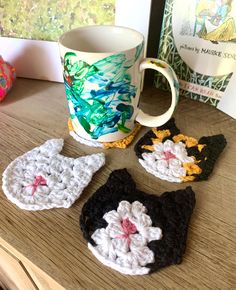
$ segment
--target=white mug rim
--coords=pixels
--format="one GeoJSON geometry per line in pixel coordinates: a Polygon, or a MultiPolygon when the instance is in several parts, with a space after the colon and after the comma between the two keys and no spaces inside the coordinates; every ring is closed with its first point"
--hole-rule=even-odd
{"type": "Polygon", "coordinates": [[[58,41],[60,45],[68,50],[75,51],[77,51],[88,54],[95,54],[97,55],[107,53],[121,53],[125,51],[129,51],[134,49],[144,42],[144,38],[143,34],[134,29],[123,26],[111,25],[90,25],[88,26],[78,27],[65,32],[60,36],[58,41]],[[111,30],[113,29],[122,30],[126,33],[130,33],[135,34],[138,39],[139,37],[139,39],[136,44],[136,45],[131,46],[127,46],[127,48],[125,49],[110,50],[96,52],[92,51],[76,49],[69,46],[63,43],[64,38],[69,35],[77,32],[77,33],[81,31],[88,30],[93,31],[101,28],[105,29],[109,29],[111,30]]]}

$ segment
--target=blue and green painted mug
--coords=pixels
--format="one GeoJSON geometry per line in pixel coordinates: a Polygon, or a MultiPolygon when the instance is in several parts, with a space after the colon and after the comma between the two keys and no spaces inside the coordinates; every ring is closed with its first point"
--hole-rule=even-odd
{"type": "Polygon", "coordinates": [[[59,44],[63,67],[65,89],[69,107],[70,116],[75,133],[79,136],[88,140],[92,140],[102,142],[110,142],[120,140],[131,134],[135,126],[136,121],[145,126],[152,127],[160,126],[167,122],[171,117],[178,101],[179,89],[179,84],[176,76],[172,68],[166,63],[160,60],[149,58],[143,59],[144,51],[144,38],[142,34],[132,29],[116,26],[88,26],[74,29],[65,33],[60,37],[59,44]],[[147,68],[156,70],[165,76],[171,88],[172,100],[170,108],[163,114],[159,116],[151,116],[143,112],[138,106],[142,82],[142,71],[147,68]]]}

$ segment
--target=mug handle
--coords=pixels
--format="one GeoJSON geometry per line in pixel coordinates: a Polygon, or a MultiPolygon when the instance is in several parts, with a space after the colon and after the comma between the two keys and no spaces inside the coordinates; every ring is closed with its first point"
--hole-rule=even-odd
{"type": "Polygon", "coordinates": [[[172,98],[171,105],[167,111],[161,115],[157,116],[152,116],[145,113],[140,109],[138,107],[138,113],[136,117],[136,121],[140,123],[142,125],[149,127],[158,127],[164,124],[170,119],[173,114],[179,98],[179,82],[176,75],[174,71],[166,62],[153,58],[145,58],[140,64],[139,68],[141,72],[146,69],[153,69],[159,72],[166,77],[166,78],[169,83],[171,90],[172,98]]]}

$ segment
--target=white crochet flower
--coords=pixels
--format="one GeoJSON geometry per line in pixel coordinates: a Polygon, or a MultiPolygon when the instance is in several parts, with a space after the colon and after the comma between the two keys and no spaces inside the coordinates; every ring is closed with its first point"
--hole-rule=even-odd
{"type": "Polygon", "coordinates": [[[180,142],[175,143],[171,140],[167,139],[164,143],[160,143],[153,145],[155,151],[151,153],[143,153],[142,155],[143,159],[138,159],[141,164],[147,171],[160,178],[172,182],[182,182],[181,176],[182,177],[186,176],[186,171],[183,167],[183,163],[190,163],[195,161],[192,157],[188,157],[186,149],[184,143],[180,142]]]}
{"type": "Polygon", "coordinates": [[[138,201],[136,201],[131,204],[127,201],[120,201],[117,211],[113,210],[105,214],[103,217],[108,224],[106,228],[97,229],[93,234],[92,237],[97,246],[93,247],[90,243],[88,246],[95,256],[104,264],[124,274],[136,275],[147,274],[150,269],[143,266],[154,262],[154,254],[147,246],[148,243],[152,241],[161,239],[162,235],[162,230],[157,227],[152,227],[152,220],[145,212],[147,211],[143,204],[138,201]]]}

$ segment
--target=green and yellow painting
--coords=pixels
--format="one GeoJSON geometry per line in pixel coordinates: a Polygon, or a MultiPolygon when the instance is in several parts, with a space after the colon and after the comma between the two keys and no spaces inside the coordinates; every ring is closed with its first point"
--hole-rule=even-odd
{"type": "Polygon", "coordinates": [[[0,36],[19,38],[43,40],[54,41],[58,40],[59,36],[66,31],[81,26],[99,24],[114,24],[115,13],[114,9],[115,5],[115,0],[37,0],[39,1],[31,0],[10,0],[6,1],[1,1],[0,10],[0,36]]]}

